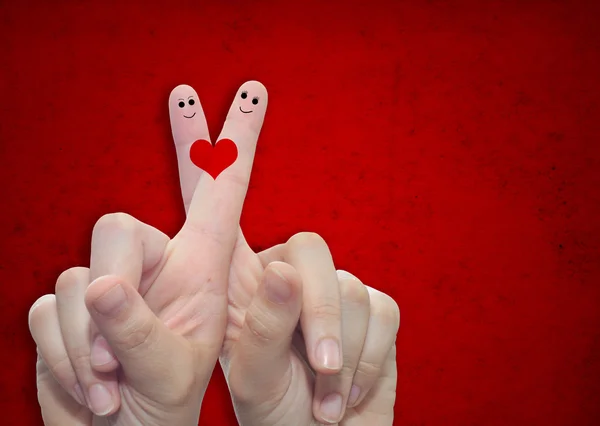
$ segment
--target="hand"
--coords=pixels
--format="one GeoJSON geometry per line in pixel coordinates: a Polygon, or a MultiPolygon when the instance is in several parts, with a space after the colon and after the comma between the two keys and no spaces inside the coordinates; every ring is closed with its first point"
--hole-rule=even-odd
{"type": "Polygon", "coordinates": [[[171,240],[161,232],[127,215],[121,214],[108,215],[99,220],[93,230],[90,268],[73,268],[62,274],[57,283],[55,295],[46,295],[36,301],[30,311],[30,329],[38,350],[38,395],[45,423],[49,425],[196,425],[204,392],[221,349],[227,322],[227,285],[232,254],[237,241],[239,219],[247,188],[257,140],[266,110],[266,90],[259,82],[246,82],[240,89],[229,112],[219,140],[230,139],[236,143],[238,154],[233,164],[226,168],[216,179],[194,168],[189,156],[190,149],[195,120],[187,122],[182,113],[195,112],[200,122],[205,122],[197,95],[189,86],[178,86],[170,96],[170,110],[182,179],[195,179],[195,184],[187,190],[187,218],[180,232],[171,240]],[[243,91],[260,95],[262,103],[249,117],[240,110],[240,95],[243,91]],[[179,98],[185,99],[184,108],[179,107],[179,98]]]}
{"type": "MultiPolygon", "coordinates": [[[[232,256],[228,290],[228,320],[221,361],[229,385],[237,415],[242,425],[277,425],[285,418],[285,424],[307,425],[314,418],[327,423],[335,423],[343,417],[346,426],[367,424],[382,425],[392,423],[396,381],[395,340],[399,324],[399,311],[396,303],[390,297],[351,278],[338,279],[327,245],[317,234],[299,233],[284,244],[259,254],[254,253],[239,230],[232,256]],[[266,301],[265,288],[270,281],[278,289],[285,290],[287,280],[290,284],[290,299],[280,306],[266,301]],[[334,346],[326,345],[327,351],[320,350],[317,345],[325,340],[341,346],[337,354],[334,346]],[[302,333],[296,333],[294,345],[290,346],[291,335],[300,319],[302,333]],[[342,397],[338,413],[332,413],[335,403],[335,393],[342,397]],[[351,394],[358,399],[350,404],[351,409],[344,410],[351,394]],[[324,397],[330,404],[321,406],[324,397]]],[[[208,138],[208,129],[201,109],[197,104],[196,117],[182,121],[172,114],[172,125],[176,146],[179,138],[188,141],[208,138]]],[[[259,131],[253,115],[267,106],[260,92],[249,90],[238,94],[249,131],[259,131]]],[[[197,169],[180,160],[180,175],[183,200],[187,211],[192,192],[198,178],[197,169]]]]}
{"type": "Polygon", "coordinates": [[[388,295],[366,286],[354,276],[344,271],[336,272],[326,242],[316,234],[302,233],[294,236],[286,244],[277,246],[258,255],[264,269],[260,284],[247,279],[238,283],[230,280],[230,316],[224,354],[221,358],[240,426],[305,425],[322,423],[348,426],[391,425],[393,421],[397,377],[395,343],[400,317],[398,306],[388,295]],[[251,285],[257,285],[253,295],[244,294],[251,285]],[[324,351],[317,345],[324,339],[329,339],[324,351]],[[342,343],[339,352],[334,345],[338,342],[342,343]]]}

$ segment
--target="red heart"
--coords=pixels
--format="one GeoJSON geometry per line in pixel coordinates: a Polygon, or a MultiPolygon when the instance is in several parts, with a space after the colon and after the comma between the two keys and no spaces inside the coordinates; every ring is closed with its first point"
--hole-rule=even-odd
{"type": "Polygon", "coordinates": [[[238,151],[234,142],[229,139],[223,139],[218,141],[214,146],[207,140],[200,139],[195,141],[190,148],[190,158],[193,163],[216,179],[219,174],[232,164],[237,159],[238,151]]]}

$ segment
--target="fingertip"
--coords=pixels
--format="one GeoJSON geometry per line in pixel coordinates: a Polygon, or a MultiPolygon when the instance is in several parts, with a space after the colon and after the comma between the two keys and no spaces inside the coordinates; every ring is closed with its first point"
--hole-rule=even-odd
{"type": "Polygon", "coordinates": [[[91,282],[86,289],[85,295],[87,300],[88,298],[92,299],[97,297],[104,292],[109,288],[116,284],[120,282],[120,280],[117,276],[111,275],[102,275],[91,282]]]}
{"type": "Polygon", "coordinates": [[[102,417],[114,414],[118,409],[120,405],[119,392],[114,383],[95,383],[89,387],[88,392],[89,407],[92,412],[98,416],[102,417]]]}
{"type": "Polygon", "coordinates": [[[195,90],[189,85],[185,84],[181,84],[172,89],[172,90],[170,94],[170,98],[172,98],[176,95],[180,94],[181,93],[186,93],[190,91],[195,92],[195,90]]]}
{"type": "Polygon", "coordinates": [[[344,412],[343,399],[342,395],[337,392],[334,392],[325,396],[320,401],[316,400],[313,403],[313,413],[325,424],[337,424],[340,420],[344,412]]]}
{"type": "Polygon", "coordinates": [[[339,269],[335,272],[337,272],[338,279],[343,280],[355,280],[359,281],[357,277],[350,273],[344,270],[340,269],[339,269]]]}
{"type": "Polygon", "coordinates": [[[281,274],[276,268],[269,268],[264,273],[264,279],[263,277],[266,298],[272,303],[278,305],[283,305],[288,303],[293,297],[295,292],[290,283],[283,274],[281,274]]]}
{"type": "Polygon", "coordinates": [[[169,96],[168,104],[171,120],[176,119],[180,124],[187,123],[197,123],[199,120],[193,120],[189,121],[182,118],[184,114],[178,114],[183,111],[187,111],[190,116],[195,112],[197,114],[203,115],[203,111],[201,107],[201,103],[198,94],[194,88],[186,84],[181,84],[173,88],[169,96]],[[193,103],[189,103],[191,98],[193,99],[193,103]]]}
{"type": "Polygon", "coordinates": [[[313,368],[320,373],[327,375],[336,374],[341,371],[343,364],[342,352],[341,345],[338,339],[331,337],[325,337],[319,341],[316,347],[314,360],[315,360],[313,368]]]}
{"type": "Polygon", "coordinates": [[[268,294],[270,286],[276,286],[281,287],[286,286],[289,294],[284,298],[287,300],[281,300],[280,303],[284,303],[289,301],[296,300],[300,303],[301,297],[301,277],[294,267],[284,262],[278,261],[273,261],[268,264],[265,269],[264,274],[265,287],[268,294]]]}
{"type": "Polygon", "coordinates": [[[361,395],[361,390],[357,385],[353,384],[350,391],[348,399],[347,406],[351,408],[356,406],[358,403],[359,398],[361,395]]]}
{"type": "MultiPolygon", "coordinates": [[[[234,104],[236,106],[242,106],[242,110],[253,111],[255,114],[241,114],[247,118],[254,117],[257,113],[259,118],[264,116],[268,102],[268,92],[265,86],[260,82],[255,80],[251,80],[245,82],[239,87],[234,104]],[[247,97],[243,97],[244,93],[247,97]]],[[[237,111],[233,110],[231,111],[235,112],[237,111]]]]}
{"type": "Polygon", "coordinates": [[[99,314],[106,316],[115,316],[123,308],[127,298],[126,287],[120,278],[112,275],[104,275],[92,281],[86,290],[84,300],[90,314],[95,317],[99,314]]]}
{"type": "Polygon", "coordinates": [[[36,311],[38,307],[50,300],[55,300],[55,295],[53,294],[47,294],[38,298],[32,305],[29,310],[28,315],[28,326],[31,331],[32,317],[34,315],[34,311],[36,311]]]}
{"type": "Polygon", "coordinates": [[[103,336],[99,335],[93,341],[90,357],[92,368],[96,371],[106,373],[115,370],[120,365],[114,354],[107,340],[103,336]]]}
{"type": "Polygon", "coordinates": [[[246,86],[250,86],[260,90],[264,92],[265,93],[267,93],[267,90],[264,84],[261,82],[257,80],[249,80],[245,82],[240,86],[242,87],[246,86]]]}

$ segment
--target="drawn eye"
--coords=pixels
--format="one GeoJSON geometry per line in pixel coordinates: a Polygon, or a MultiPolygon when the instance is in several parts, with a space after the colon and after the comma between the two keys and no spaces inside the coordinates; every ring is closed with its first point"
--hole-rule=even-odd
{"type": "Polygon", "coordinates": [[[246,99],[247,97],[247,92],[245,91],[241,93],[241,97],[242,99],[246,99]]]}
{"type": "Polygon", "coordinates": [[[259,99],[260,98],[256,97],[252,99],[252,103],[253,105],[257,105],[259,101],[259,99]]]}
{"type": "Polygon", "coordinates": [[[180,108],[184,108],[185,107],[185,103],[182,101],[181,100],[178,104],[178,105],[180,108]]]}
{"type": "Polygon", "coordinates": [[[188,102],[189,105],[191,106],[195,104],[195,103],[194,99],[190,99],[188,102]]]}

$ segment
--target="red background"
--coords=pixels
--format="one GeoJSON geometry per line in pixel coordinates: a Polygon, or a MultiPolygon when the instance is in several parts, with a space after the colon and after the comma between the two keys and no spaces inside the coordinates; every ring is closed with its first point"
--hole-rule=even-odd
{"type": "MultiPolygon", "coordinates": [[[[258,79],[267,86],[271,98],[242,222],[248,240],[257,250],[283,241],[299,230],[317,231],[328,241],[338,267],[352,271],[366,283],[390,293],[401,307],[397,425],[593,425],[600,421],[599,157],[598,153],[600,49],[598,2],[536,1],[457,1],[279,2],[234,0],[153,5],[130,2],[2,2],[0,9],[0,180],[2,184],[0,275],[2,332],[0,406],[3,425],[41,425],[35,390],[35,350],[27,329],[27,309],[37,297],[52,290],[59,272],[72,266],[88,264],[91,227],[102,214],[122,210],[174,236],[184,217],[167,110],[168,92],[179,83],[194,85],[202,99],[213,137],[217,134],[236,89],[247,79],[258,79]]],[[[235,424],[220,370],[206,394],[201,425],[235,424]]]]}

